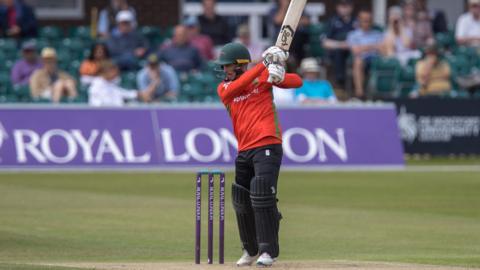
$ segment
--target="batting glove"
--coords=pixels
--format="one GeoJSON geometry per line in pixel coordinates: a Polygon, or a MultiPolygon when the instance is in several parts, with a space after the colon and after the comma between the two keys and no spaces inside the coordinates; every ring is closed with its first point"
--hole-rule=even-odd
{"type": "Polygon", "coordinates": [[[279,64],[271,64],[268,66],[269,78],[269,82],[276,84],[279,84],[284,81],[285,75],[285,67],[279,64]]]}
{"type": "Polygon", "coordinates": [[[271,64],[282,64],[286,62],[289,56],[289,53],[284,51],[278,47],[276,46],[272,46],[263,52],[262,55],[264,65],[267,67],[271,64]]]}

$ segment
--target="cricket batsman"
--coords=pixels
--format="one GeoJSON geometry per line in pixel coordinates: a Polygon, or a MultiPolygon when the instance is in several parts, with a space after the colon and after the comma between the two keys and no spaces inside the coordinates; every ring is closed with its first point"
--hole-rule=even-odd
{"type": "Polygon", "coordinates": [[[247,71],[247,67],[251,60],[250,53],[246,47],[239,43],[229,43],[222,48],[217,63],[222,68],[225,75],[224,81],[219,84],[217,91],[232,120],[235,135],[238,142],[238,153],[235,163],[235,181],[232,186],[232,200],[236,215],[240,237],[243,247],[243,254],[237,262],[237,266],[250,266],[256,259],[256,265],[262,267],[271,266],[279,255],[278,231],[281,215],[277,207],[277,183],[283,154],[282,147],[282,137],[276,110],[273,100],[272,86],[277,86],[281,88],[297,88],[302,86],[302,79],[296,74],[285,73],[285,63],[288,57],[288,53],[275,46],[269,48],[262,55],[263,61],[247,71]]]}

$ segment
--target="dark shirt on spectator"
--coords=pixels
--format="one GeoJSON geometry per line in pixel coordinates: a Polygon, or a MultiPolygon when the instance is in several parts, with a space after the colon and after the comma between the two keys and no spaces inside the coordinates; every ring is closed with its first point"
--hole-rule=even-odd
{"type": "Polygon", "coordinates": [[[107,46],[112,57],[122,70],[129,70],[138,68],[138,59],[135,54],[135,50],[139,48],[147,48],[148,46],[147,42],[141,35],[134,31],[133,32],[111,36],[107,42],[107,46]]]}
{"type": "Polygon", "coordinates": [[[223,45],[231,41],[230,36],[228,23],[226,19],[218,15],[217,14],[213,20],[211,20],[203,15],[198,17],[200,28],[201,33],[206,35],[210,37],[215,45],[223,45]]]}
{"type": "Polygon", "coordinates": [[[175,69],[178,72],[188,72],[196,69],[200,69],[202,65],[202,59],[198,50],[194,47],[189,44],[184,45],[180,46],[172,43],[161,49],[160,54],[160,58],[175,69]]]}
{"type": "Polygon", "coordinates": [[[353,31],[354,27],[355,21],[353,17],[351,17],[349,21],[344,21],[340,16],[336,15],[333,16],[333,17],[328,20],[327,27],[326,37],[329,39],[339,41],[345,41],[347,37],[348,32],[353,31]]]}
{"type": "Polygon", "coordinates": [[[38,28],[37,21],[33,9],[29,6],[25,4],[21,1],[15,1],[14,6],[10,8],[4,6],[0,6],[0,37],[7,37],[7,31],[16,24],[21,30],[19,38],[37,37],[38,28]]]}

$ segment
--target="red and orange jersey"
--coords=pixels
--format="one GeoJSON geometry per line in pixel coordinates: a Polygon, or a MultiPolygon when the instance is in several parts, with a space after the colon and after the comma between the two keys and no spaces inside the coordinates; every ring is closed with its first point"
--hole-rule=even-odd
{"type": "MultiPolygon", "coordinates": [[[[268,71],[262,62],[258,64],[233,81],[220,83],[217,90],[219,97],[226,107],[232,120],[235,135],[238,141],[238,150],[242,151],[271,144],[281,144],[282,140],[281,129],[279,124],[275,105],[273,100],[272,83],[268,83],[268,71]]],[[[302,86],[302,80],[297,74],[287,73],[284,80],[281,84],[275,85],[281,88],[297,88],[302,86]]]]}

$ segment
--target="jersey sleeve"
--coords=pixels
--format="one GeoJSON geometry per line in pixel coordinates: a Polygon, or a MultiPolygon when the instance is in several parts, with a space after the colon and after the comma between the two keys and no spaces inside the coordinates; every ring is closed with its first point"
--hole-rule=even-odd
{"type": "Polygon", "coordinates": [[[303,84],[303,82],[300,76],[294,73],[286,73],[285,76],[284,81],[279,84],[274,84],[277,86],[281,88],[300,88],[303,84]]]}
{"type": "Polygon", "coordinates": [[[224,104],[228,104],[232,102],[234,98],[243,92],[247,87],[251,83],[258,77],[260,76],[265,69],[264,63],[259,63],[251,69],[247,71],[243,74],[237,79],[231,82],[223,82],[218,86],[217,91],[218,95],[224,104]]]}

